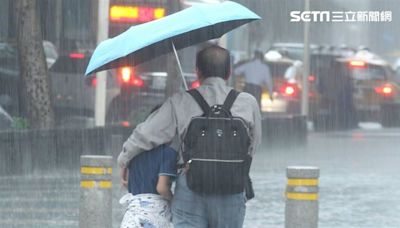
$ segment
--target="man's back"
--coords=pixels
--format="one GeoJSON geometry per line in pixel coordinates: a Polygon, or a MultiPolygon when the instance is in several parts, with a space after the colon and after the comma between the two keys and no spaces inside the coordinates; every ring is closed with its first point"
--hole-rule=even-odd
{"type": "MultiPolygon", "coordinates": [[[[176,94],[167,100],[161,108],[154,113],[142,124],[138,125],[134,132],[125,143],[124,147],[131,151],[135,150],[133,154],[129,154],[121,153],[119,160],[120,164],[127,162],[134,156],[146,149],[151,149],[155,146],[171,142],[175,135],[176,129],[180,140],[183,140],[184,135],[190,122],[193,117],[202,115],[202,110],[190,95],[186,92],[182,92],[176,94]]],[[[240,93],[233,105],[231,109],[232,115],[243,118],[249,130],[252,141],[250,152],[252,156],[255,149],[253,145],[258,145],[261,140],[261,122],[260,111],[257,102],[254,97],[247,93],[240,93]]],[[[215,77],[211,77],[204,80],[198,90],[210,106],[217,104],[222,104],[226,98],[229,92],[232,88],[227,86],[223,79],[215,77]]]]}
{"type": "Polygon", "coordinates": [[[237,67],[236,66],[235,72],[234,70],[235,75],[244,75],[246,79],[246,83],[249,83],[262,86],[267,86],[269,82],[270,75],[270,71],[268,65],[264,62],[258,59],[254,59],[250,61],[242,64],[237,67]]]}
{"type": "Polygon", "coordinates": [[[234,73],[235,77],[244,76],[246,84],[244,91],[249,93],[255,97],[260,107],[261,101],[261,96],[264,88],[268,90],[269,94],[273,94],[273,83],[269,66],[262,60],[263,56],[260,56],[240,65],[235,68],[234,73]]]}

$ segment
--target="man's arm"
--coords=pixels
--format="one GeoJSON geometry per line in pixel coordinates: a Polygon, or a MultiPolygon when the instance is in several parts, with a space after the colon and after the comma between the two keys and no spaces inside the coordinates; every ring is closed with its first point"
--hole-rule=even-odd
{"type": "Polygon", "coordinates": [[[176,132],[177,126],[177,122],[174,107],[172,103],[172,99],[170,97],[160,108],[149,116],[146,121],[138,125],[130,136],[123,145],[123,149],[118,158],[118,163],[120,167],[126,167],[130,160],[139,154],[144,151],[150,150],[160,145],[171,142],[176,132]]]}

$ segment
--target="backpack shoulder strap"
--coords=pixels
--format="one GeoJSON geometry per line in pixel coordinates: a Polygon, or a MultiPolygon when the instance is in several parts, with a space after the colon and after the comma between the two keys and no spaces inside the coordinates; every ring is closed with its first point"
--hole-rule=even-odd
{"type": "Polygon", "coordinates": [[[201,94],[196,89],[193,89],[186,91],[191,95],[201,108],[204,114],[208,114],[210,110],[210,107],[201,94]]]}
{"type": "Polygon", "coordinates": [[[234,102],[239,94],[239,92],[233,89],[228,93],[228,94],[223,105],[224,109],[228,111],[230,111],[231,108],[234,102]]]}

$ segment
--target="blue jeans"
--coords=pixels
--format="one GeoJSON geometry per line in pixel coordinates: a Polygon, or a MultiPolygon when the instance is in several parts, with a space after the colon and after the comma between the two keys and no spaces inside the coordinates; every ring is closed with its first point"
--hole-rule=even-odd
{"type": "Polygon", "coordinates": [[[204,196],[195,193],[188,188],[186,181],[186,177],[184,174],[180,174],[177,179],[174,196],[172,202],[172,219],[175,228],[241,228],[243,225],[245,214],[245,197],[243,193],[219,196],[221,195],[208,195],[204,196]]]}

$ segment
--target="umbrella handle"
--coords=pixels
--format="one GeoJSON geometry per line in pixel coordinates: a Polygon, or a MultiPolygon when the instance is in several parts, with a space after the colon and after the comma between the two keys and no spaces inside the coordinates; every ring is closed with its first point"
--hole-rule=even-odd
{"type": "Polygon", "coordinates": [[[171,41],[174,52],[178,65],[182,79],[185,89],[186,90],[188,90],[188,87],[186,81],[184,77],[183,72],[180,61],[178,55],[178,54],[175,47],[173,40],[172,43],[171,41]]]}

